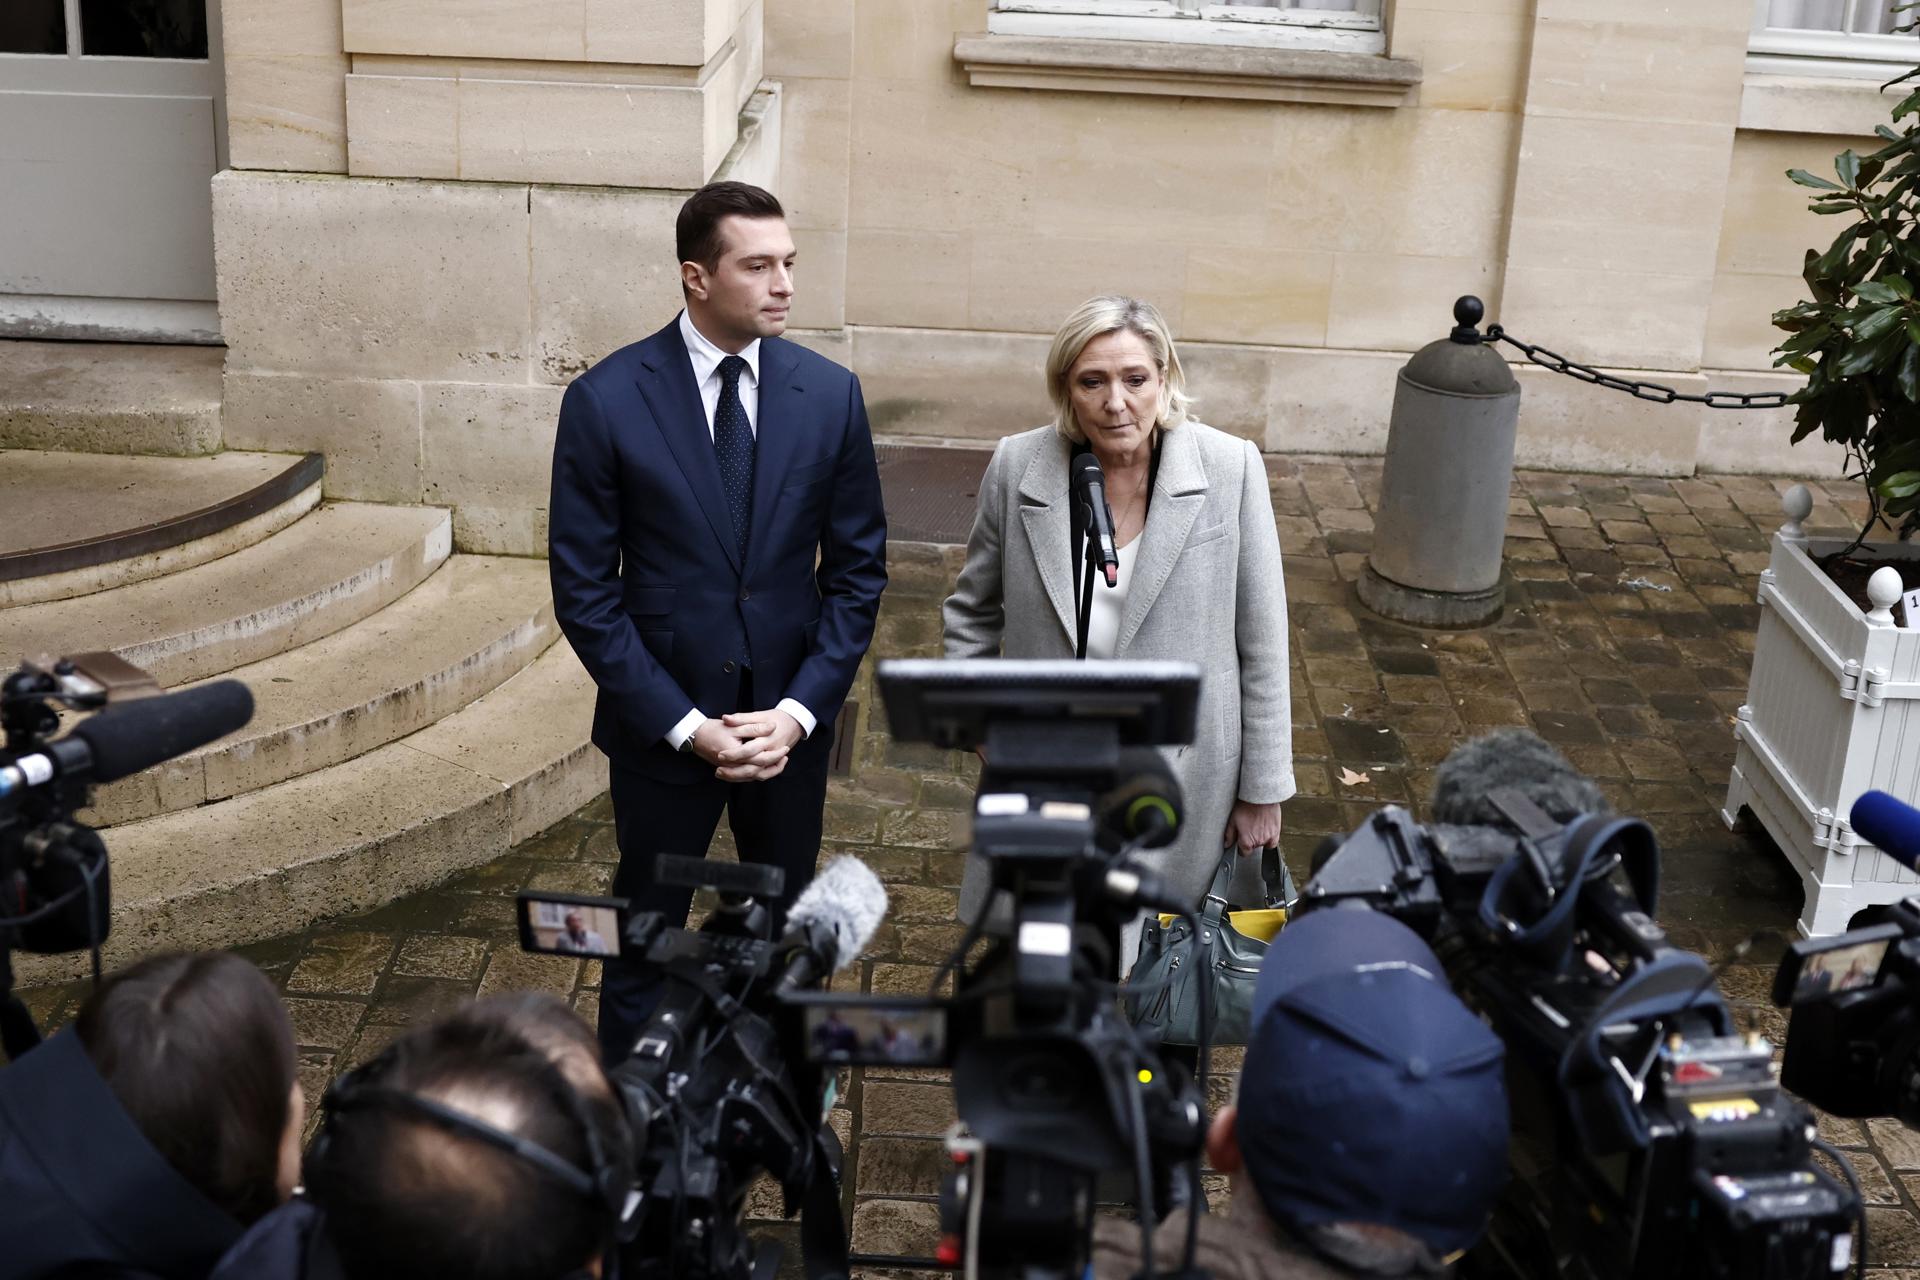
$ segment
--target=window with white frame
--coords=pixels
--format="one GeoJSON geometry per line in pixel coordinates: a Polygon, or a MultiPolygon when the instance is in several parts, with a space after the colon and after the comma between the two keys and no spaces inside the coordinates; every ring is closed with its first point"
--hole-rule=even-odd
{"type": "Polygon", "coordinates": [[[988,27],[990,34],[1033,35],[1309,49],[1384,54],[1385,40],[1381,12],[1384,0],[994,0],[988,27]]]}
{"type": "Polygon", "coordinates": [[[1920,10],[1895,11],[1904,0],[1754,0],[1752,33],[1749,44],[1748,70],[1796,75],[1858,77],[1888,79],[1920,63],[1920,34],[1895,30],[1920,14],[1920,10]]]}

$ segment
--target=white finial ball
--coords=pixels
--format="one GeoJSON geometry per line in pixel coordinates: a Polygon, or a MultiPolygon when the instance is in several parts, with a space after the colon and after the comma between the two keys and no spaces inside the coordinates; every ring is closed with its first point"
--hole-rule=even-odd
{"type": "Polygon", "coordinates": [[[1797,522],[1805,520],[1811,513],[1814,503],[1812,494],[1805,484],[1795,484],[1789,488],[1782,499],[1782,511],[1792,521],[1797,522]]]}
{"type": "Polygon", "coordinates": [[[1883,566],[1871,575],[1868,585],[1868,596],[1877,609],[1888,609],[1901,598],[1904,588],[1900,572],[1891,566],[1883,566]]]}

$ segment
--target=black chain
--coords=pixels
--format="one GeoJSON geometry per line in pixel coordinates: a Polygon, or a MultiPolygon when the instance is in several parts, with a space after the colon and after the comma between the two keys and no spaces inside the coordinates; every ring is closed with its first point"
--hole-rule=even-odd
{"type": "Polygon", "coordinates": [[[1660,384],[1617,377],[1594,367],[1576,362],[1549,350],[1523,342],[1506,333],[1499,324],[1489,324],[1485,331],[1485,342],[1505,342],[1521,351],[1532,363],[1590,384],[1631,394],[1637,398],[1658,403],[1691,402],[1718,409],[1778,408],[1787,406],[1790,393],[1709,391],[1703,394],[1688,394],[1660,384]]]}

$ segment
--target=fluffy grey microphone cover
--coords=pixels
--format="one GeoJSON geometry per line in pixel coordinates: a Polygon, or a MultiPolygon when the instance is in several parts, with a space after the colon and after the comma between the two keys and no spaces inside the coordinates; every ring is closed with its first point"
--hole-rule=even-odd
{"type": "Polygon", "coordinates": [[[846,854],[831,859],[796,899],[788,914],[789,925],[823,924],[832,929],[836,941],[835,968],[844,968],[861,954],[873,938],[889,904],[883,885],[873,871],[858,859],[846,854]]]}
{"type": "Polygon", "coordinates": [[[1514,786],[1554,819],[1564,823],[1579,815],[1608,813],[1611,809],[1597,784],[1577,771],[1558,750],[1530,730],[1507,727],[1472,740],[1453,750],[1437,769],[1430,807],[1430,820],[1440,824],[1508,826],[1507,820],[1486,796],[1489,789],[1514,786]]]}

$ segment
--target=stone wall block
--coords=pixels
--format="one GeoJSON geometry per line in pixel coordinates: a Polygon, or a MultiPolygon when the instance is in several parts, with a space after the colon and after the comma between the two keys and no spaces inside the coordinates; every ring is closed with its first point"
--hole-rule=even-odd
{"type": "MultiPolygon", "coordinates": [[[[1534,365],[1520,364],[1514,368],[1522,390],[1514,460],[1519,467],[1545,470],[1617,472],[1647,475],[1682,476],[1692,474],[1698,456],[1703,416],[1710,412],[1698,404],[1655,405],[1620,392],[1601,389],[1534,365]]],[[[1690,395],[1708,390],[1708,380],[1697,373],[1613,371],[1658,381],[1690,395]]]]}
{"type": "MultiPolygon", "coordinates": [[[[1792,406],[1775,409],[1717,410],[1702,413],[1697,462],[1700,471],[1838,478],[1845,470],[1844,448],[1828,442],[1817,433],[1795,444],[1791,442],[1795,411],[1792,406]]],[[[1708,367],[1703,378],[1712,389],[1739,392],[1792,392],[1806,384],[1804,376],[1790,371],[1770,372],[1733,371],[1708,367]]]]}
{"type": "Polygon", "coordinates": [[[534,187],[532,194],[532,274],[534,379],[544,383],[565,384],[617,348],[641,339],[674,317],[680,305],[678,263],[675,255],[674,222],[684,197],[682,193],[534,187]]]}
{"type": "Polygon", "coordinates": [[[1423,77],[1417,91],[1417,103],[1424,108],[1517,112],[1525,100],[1528,44],[1531,24],[1529,6],[1509,0],[1416,3],[1398,0],[1392,11],[1390,56],[1420,61],[1423,77]]]}
{"type": "Polygon", "coordinates": [[[765,0],[765,29],[768,48],[766,74],[778,78],[806,77],[847,80],[852,70],[854,0],[765,0]]]}
{"type": "Polygon", "coordinates": [[[331,499],[412,504],[422,500],[420,387],[415,382],[228,372],[224,379],[223,432],[227,447],[289,453],[315,451],[325,454],[324,495],[331,499]]]}
{"type": "Polygon", "coordinates": [[[1335,255],[1237,243],[1196,243],[1189,249],[1182,307],[1181,337],[1200,340],[1281,345],[1321,345],[1326,341],[1335,255]]]}
{"type": "Polygon", "coordinates": [[[851,368],[860,376],[873,429],[879,433],[957,437],[990,441],[1049,421],[1052,410],[1044,387],[1044,363],[1051,336],[992,333],[954,334],[940,330],[856,329],[853,333],[851,368]]]}
{"type": "Polygon", "coordinates": [[[561,6],[538,0],[340,0],[347,50],[358,53],[701,66],[719,49],[741,12],[738,0],[588,0],[561,6]]]}
{"type": "Polygon", "coordinates": [[[965,328],[968,324],[972,255],[970,234],[935,231],[898,231],[859,228],[849,231],[846,266],[846,313],[849,324],[938,328],[965,328]]]}
{"type": "Polygon", "coordinates": [[[454,508],[455,540],[461,550],[501,554],[544,555],[552,452],[562,388],[544,385],[524,387],[441,383],[421,387],[421,463],[425,502],[454,508]]]}
{"type": "MultiPolygon", "coordinates": [[[[460,170],[463,177],[484,180],[691,188],[704,182],[725,152],[713,153],[705,118],[720,96],[707,90],[643,85],[461,79],[459,97],[460,170]]],[[[737,104],[725,104],[726,115],[737,117],[737,104]]]]}
{"type": "Polygon", "coordinates": [[[351,75],[346,78],[348,134],[351,140],[351,169],[357,176],[451,178],[460,177],[460,85],[455,77],[431,76],[351,75]]]}
{"type": "Polygon", "coordinates": [[[1335,256],[1325,342],[1329,347],[1408,352],[1446,335],[1453,325],[1451,306],[1460,295],[1477,295],[1494,311],[1500,300],[1501,273],[1499,261],[1402,255],[1341,253],[1335,256]]]}
{"type": "Polygon", "coordinates": [[[782,189],[778,192],[793,226],[814,229],[842,229],[849,226],[850,147],[852,102],[848,84],[829,80],[793,80],[783,82],[781,171],[782,189]]]}
{"type": "Polygon", "coordinates": [[[229,369],[376,379],[526,382],[530,347],[528,198],[525,187],[254,174],[229,171],[213,179],[218,287],[229,369]]]}
{"type": "Polygon", "coordinates": [[[847,263],[847,238],[844,232],[792,228],[797,253],[795,294],[789,323],[797,327],[813,329],[838,329],[846,323],[845,290],[847,263]]]}
{"type": "Polygon", "coordinates": [[[343,80],[349,68],[342,37],[340,6],[333,0],[251,0],[224,5],[221,16],[230,163],[237,168],[340,173],[346,170],[346,113],[343,80]]]}
{"type": "Polygon", "coordinates": [[[1292,348],[1270,351],[1268,404],[1271,421],[1264,447],[1269,452],[1359,454],[1384,452],[1397,373],[1408,357],[1403,353],[1342,352],[1292,348]]]}
{"type": "Polygon", "coordinates": [[[1091,296],[1124,292],[1154,302],[1176,334],[1183,333],[1184,288],[1187,276],[1187,247],[1176,240],[1145,241],[1051,238],[985,228],[973,236],[968,309],[969,326],[977,329],[1052,334],[1072,310],[1091,296]]]}
{"type": "Polygon", "coordinates": [[[1518,337],[1588,363],[1640,369],[1691,371],[1700,368],[1706,316],[1712,287],[1711,276],[1662,275],[1600,268],[1553,268],[1508,263],[1498,319],[1518,337]]]}

